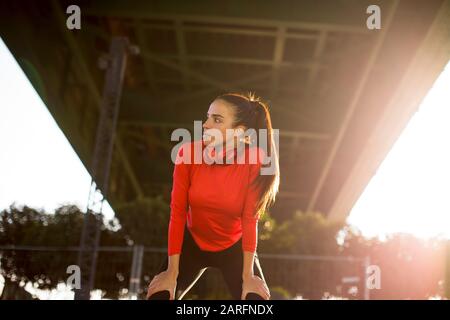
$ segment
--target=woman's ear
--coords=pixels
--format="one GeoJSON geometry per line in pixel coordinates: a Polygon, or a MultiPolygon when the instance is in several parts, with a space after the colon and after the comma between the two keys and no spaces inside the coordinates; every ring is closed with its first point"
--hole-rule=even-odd
{"type": "Polygon", "coordinates": [[[242,125],[237,125],[239,126],[236,126],[235,130],[241,130],[242,133],[243,134],[238,137],[239,141],[241,141],[247,144],[251,143],[250,142],[250,138],[249,136],[245,136],[244,134],[246,130],[246,127],[242,125]]]}

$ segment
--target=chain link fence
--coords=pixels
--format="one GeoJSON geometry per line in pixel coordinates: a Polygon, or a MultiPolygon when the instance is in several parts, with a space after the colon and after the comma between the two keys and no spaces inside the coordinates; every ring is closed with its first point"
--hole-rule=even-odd
{"type": "MultiPolygon", "coordinates": [[[[329,256],[278,254],[258,254],[264,276],[271,291],[272,299],[369,299],[369,291],[366,286],[367,280],[366,270],[370,263],[370,259],[345,256],[329,256]]],[[[102,291],[102,299],[145,299],[146,289],[150,281],[157,273],[167,256],[167,248],[157,248],[138,246],[131,247],[99,247],[95,283],[94,287],[102,291]]],[[[77,264],[78,247],[70,247],[0,246],[0,271],[5,280],[4,291],[16,283],[30,281],[38,284],[41,289],[49,289],[56,288],[58,283],[66,283],[70,275],[67,271],[69,266],[77,264]]],[[[182,299],[231,299],[231,296],[219,270],[209,267],[192,289],[182,299]]],[[[2,294],[4,300],[6,294],[2,294]]]]}

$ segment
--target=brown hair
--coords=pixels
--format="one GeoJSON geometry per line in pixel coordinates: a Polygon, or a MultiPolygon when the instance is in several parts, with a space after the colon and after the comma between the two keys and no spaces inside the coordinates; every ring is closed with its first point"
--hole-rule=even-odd
{"type": "Polygon", "coordinates": [[[252,183],[252,187],[254,183],[260,191],[261,195],[256,207],[256,215],[258,218],[274,204],[276,195],[278,192],[280,177],[279,163],[273,136],[273,131],[269,109],[267,104],[258,97],[251,93],[246,94],[234,93],[228,93],[217,96],[215,100],[219,99],[224,101],[233,108],[235,116],[233,127],[242,125],[249,129],[254,129],[258,135],[259,129],[267,129],[267,144],[266,157],[274,156],[272,160],[275,168],[274,174],[268,175],[259,175],[252,183]]]}

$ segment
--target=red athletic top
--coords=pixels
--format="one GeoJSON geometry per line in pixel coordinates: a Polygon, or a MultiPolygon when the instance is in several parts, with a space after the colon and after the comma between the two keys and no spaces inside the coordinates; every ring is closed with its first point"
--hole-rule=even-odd
{"type": "MultiPolygon", "coordinates": [[[[242,247],[243,251],[255,252],[257,245],[257,228],[256,205],[260,195],[255,187],[250,187],[250,183],[259,175],[263,157],[266,153],[259,147],[245,147],[243,152],[238,154],[235,149],[227,154],[228,158],[234,157],[234,164],[225,164],[224,150],[218,155],[224,159],[223,164],[217,163],[207,164],[202,157],[205,146],[203,139],[183,144],[178,151],[177,158],[173,173],[173,186],[171,196],[171,209],[168,236],[168,255],[181,254],[186,221],[193,238],[199,247],[205,251],[219,251],[228,248],[234,244],[242,237],[242,247]],[[250,150],[256,152],[257,163],[249,161],[250,150]],[[194,150],[201,150],[200,157],[194,162],[194,150]],[[238,159],[245,155],[244,163],[240,163],[238,159]],[[190,148],[190,152],[185,151],[190,148]]],[[[211,155],[215,155],[214,150],[211,155]]]]}

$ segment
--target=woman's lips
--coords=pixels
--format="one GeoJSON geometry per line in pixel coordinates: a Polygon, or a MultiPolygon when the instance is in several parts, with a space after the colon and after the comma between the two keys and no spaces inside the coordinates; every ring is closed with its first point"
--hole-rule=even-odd
{"type": "Polygon", "coordinates": [[[203,140],[206,141],[211,141],[213,137],[210,135],[206,133],[204,133],[203,136],[203,140]]]}

